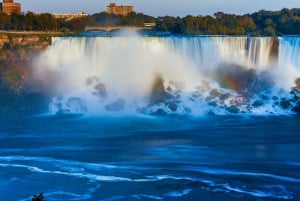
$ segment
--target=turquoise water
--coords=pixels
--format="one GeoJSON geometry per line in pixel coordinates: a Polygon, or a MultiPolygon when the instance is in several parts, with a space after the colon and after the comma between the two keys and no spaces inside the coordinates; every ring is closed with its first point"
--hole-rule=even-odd
{"type": "Polygon", "coordinates": [[[296,114],[300,107],[300,84],[294,81],[300,77],[300,37],[262,38],[234,37],[170,36],[105,35],[90,33],[79,37],[69,37],[53,38],[52,45],[41,54],[33,64],[32,82],[38,92],[52,97],[49,103],[48,113],[31,116],[16,116],[9,114],[0,114],[0,201],[28,201],[36,194],[43,193],[47,201],[71,201],[75,200],[98,201],[152,200],[259,201],[300,200],[300,117],[296,114]]]}
{"type": "Polygon", "coordinates": [[[174,116],[157,117],[153,116],[131,117],[79,117],[69,118],[49,116],[13,117],[5,116],[1,117],[0,137],[1,141],[0,158],[0,198],[4,201],[29,200],[33,195],[42,192],[47,200],[181,200],[255,200],[260,201],[267,200],[300,200],[300,138],[299,117],[236,117],[232,116],[197,118],[174,116]]]}

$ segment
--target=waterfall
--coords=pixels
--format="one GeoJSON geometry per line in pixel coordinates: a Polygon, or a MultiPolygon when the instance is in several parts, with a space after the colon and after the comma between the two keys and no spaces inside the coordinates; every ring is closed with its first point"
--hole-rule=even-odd
{"type": "MultiPolygon", "coordinates": [[[[202,36],[196,37],[177,36],[165,37],[117,36],[113,37],[59,37],[53,38],[52,44],[37,60],[34,66],[34,75],[42,88],[53,95],[56,111],[63,108],[62,103],[78,110],[85,108],[90,111],[104,112],[108,109],[120,110],[125,108],[132,111],[147,107],[147,101],[153,90],[153,84],[158,77],[163,79],[163,87],[171,93],[178,93],[173,95],[182,99],[178,102],[189,102],[195,98],[190,98],[191,93],[195,97],[195,90],[203,87],[203,79],[210,83],[209,88],[220,88],[218,80],[219,76],[210,76],[221,71],[224,75],[223,67],[231,72],[221,81],[232,90],[247,91],[244,87],[249,87],[247,83],[251,77],[248,73],[251,68],[259,72],[267,71],[275,82],[286,85],[286,89],[292,87],[294,79],[299,75],[299,65],[300,41],[299,37],[284,37],[280,38],[260,37],[251,38],[247,37],[206,37],[202,36]],[[242,87],[235,87],[240,84],[242,87]],[[247,77],[238,77],[242,75],[247,77]]],[[[204,96],[209,96],[208,91],[200,93],[204,96]]],[[[197,104],[189,107],[202,107],[203,105],[197,104]]],[[[180,109],[185,112],[188,108],[184,106],[180,109]]],[[[237,92],[227,92],[233,94],[237,92]]]]}
{"type": "Polygon", "coordinates": [[[288,64],[296,66],[299,70],[300,68],[300,37],[283,37],[281,38],[280,39],[279,59],[280,64],[288,64]]]}

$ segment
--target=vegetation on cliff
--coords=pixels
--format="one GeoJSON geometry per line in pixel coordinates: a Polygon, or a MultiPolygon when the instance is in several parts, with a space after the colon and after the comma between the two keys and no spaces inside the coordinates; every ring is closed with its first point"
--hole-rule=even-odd
{"type": "Polygon", "coordinates": [[[30,31],[50,31],[73,32],[80,32],[84,30],[85,26],[94,26],[98,25],[105,26],[124,25],[137,26],[141,26],[146,22],[156,22],[155,31],[165,31],[178,34],[202,34],[215,35],[219,34],[224,35],[246,35],[246,34],[255,36],[262,35],[268,36],[293,34],[294,35],[300,35],[300,8],[288,9],[285,8],[279,11],[269,11],[263,10],[250,14],[243,15],[227,14],[219,11],[212,16],[193,16],[189,15],[182,18],[170,16],[158,17],[157,18],[139,13],[134,12],[126,16],[110,14],[103,12],[94,14],[89,16],[66,21],[61,19],[55,19],[52,15],[47,13],[39,14],[35,14],[31,12],[21,15],[14,14],[9,15],[0,12],[0,30],[7,30],[30,31]]]}
{"type": "Polygon", "coordinates": [[[34,56],[47,47],[51,43],[51,38],[44,36],[16,36],[0,35],[0,106],[0,113],[33,113],[45,109],[45,102],[46,97],[34,90],[30,85],[30,81],[31,67],[34,56]]]}

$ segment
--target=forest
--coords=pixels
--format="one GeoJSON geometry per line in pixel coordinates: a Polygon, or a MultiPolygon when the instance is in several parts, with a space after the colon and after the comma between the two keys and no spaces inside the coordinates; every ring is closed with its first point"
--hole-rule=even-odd
{"type": "Polygon", "coordinates": [[[250,14],[241,15],[229,14],[222,12],[218,12],[211,16],[201,16],[203,15],[193,16],[189,15],[184,17],[165,16],[161,17],[154,17],[134,12],[126,16],[110,14],[103,12],[97,13],[86,17],[78,18],[68,21],[61,19],[55,19],[50,13],[36,14],[30,12],[20,15],[15,14],[9,15],[0,12],[0,30],[33,31],[48,31],[71,32],[75,32],[75,33],[83,31],[85,26],[97,26],[95,25],[108,26],[120,25],[127,26],[141,26],[147,22],[155,22],[156,26],[152,28],[155,31],[169,32],[175,34],[225,35],[238,35],[261,36],[300,35],[300,8],[289,9],[285,8],[279,11],[269,11],[263,10],[250,14]]]}

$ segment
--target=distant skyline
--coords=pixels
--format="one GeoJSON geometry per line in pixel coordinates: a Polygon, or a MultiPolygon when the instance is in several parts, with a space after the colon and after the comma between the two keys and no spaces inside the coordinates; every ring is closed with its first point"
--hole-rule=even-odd
{"type": "Polygon", "coordinates": [[[106,6],[110,3],[114,2],[119,5],[133,5],[136,12],[141,12],[148,15],[157,16],[163,16],[167,15],[184,17],[189,14],[192,15],[213,15],[213,13],[220,11],[233,14],[243,14],[252,13],[261,10],[261,9],[274,11],[275,10],[280,10],[283,8],[300,8],[300,0],[227,0],[184,0],[180,1],[176,0],[118,0],[114,1],[108,0],[70,0],[72,1],[64,0],[59,1],[57,0],[14,0],[14,1],[22,4],[22,12],[32,11],[38,13],[42,13],[46,12],[50,13],[59,12],[76,12],[83,11],[90,14],[106,11],[106,6]]]}

